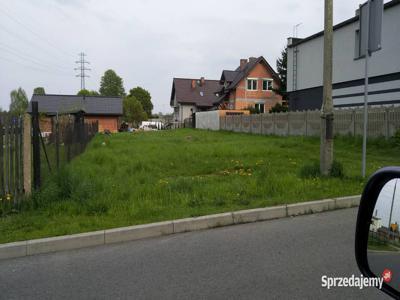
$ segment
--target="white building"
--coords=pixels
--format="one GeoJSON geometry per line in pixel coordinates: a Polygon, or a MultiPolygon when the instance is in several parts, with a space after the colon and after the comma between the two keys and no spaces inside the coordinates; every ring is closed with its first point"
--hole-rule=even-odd
{"type": "MultiPolygon", "coordinates": [[[[302,39],[288,38],[287,83],[290,110],[320,109],[322,104],[323,56],[323,31],[302,39]]],[[[400,101],[400,0],[392,0],[384,5],[384,9],[382,25],[382,49],[373,53],[369,60],[369,105],[399,105],[400,101]]],[[[358,44],[357,33],[359,26],[358,14],[354,17],[334,26],[333,37],[333,102],[335,107],[351,107],[363,105],[364,99],[364,80],[365,60],[357,55],[358,44]]]]}
{"type": "Polygon", "coordinates": [[[219,98],[216,94],[221,88],[220,82],[217,80],[207,80],[203,78],[197,79],[175,78],[173,80],[170,102],[170,106],[174,108],[174,114],[173,121],[176,122],[183,123],[185,119],[190,118],[192,114],[198,111],[205,111],[211,109],[219,98]]]}

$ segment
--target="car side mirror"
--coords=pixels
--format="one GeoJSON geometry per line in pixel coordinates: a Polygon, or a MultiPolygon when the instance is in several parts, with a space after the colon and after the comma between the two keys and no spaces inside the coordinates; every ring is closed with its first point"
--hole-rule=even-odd
{"type": "Polygon", "coordinates": [[[357,263],[362,275],[372,278],[383,278],[383,284],[381,290],[394,298],[400,298],[400,234],[399,230],[400,222],[400,167],[386,167],[373,174],[366,185],[361,198],[357,219],[355,242],[355,254],[357,263]]]}

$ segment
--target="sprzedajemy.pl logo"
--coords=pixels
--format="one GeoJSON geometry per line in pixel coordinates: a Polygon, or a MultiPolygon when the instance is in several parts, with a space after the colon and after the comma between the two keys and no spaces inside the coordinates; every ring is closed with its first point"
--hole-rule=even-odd
{"type": "Polygon", "coordinates": [[[353,275],[349,277],[330,277],[326,275],[321,276],[322,283],[322,287],[329,289],[336,287],[357,287],[361,289],[369,287],[376,287],[381,289],[385,278],[377,278],[379,277],[372,278],[364,277],[361,274],[360,277],[353,275]]]}

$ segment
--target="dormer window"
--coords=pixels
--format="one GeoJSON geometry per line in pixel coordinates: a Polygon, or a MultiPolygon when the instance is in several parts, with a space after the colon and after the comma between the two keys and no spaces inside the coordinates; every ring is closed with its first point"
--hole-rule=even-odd
{"type": "Polygon", "coordinates": [[[254,91],[258,89],[257,84],[257,79],[248,78],[247,81],[247,90],[249,90],[254,91]]]}
{"type": "Polygon", "coordinates": [[[263,91],[272,91],[273,87],[273,80],[271,79],[263,79],[263,91]]]}

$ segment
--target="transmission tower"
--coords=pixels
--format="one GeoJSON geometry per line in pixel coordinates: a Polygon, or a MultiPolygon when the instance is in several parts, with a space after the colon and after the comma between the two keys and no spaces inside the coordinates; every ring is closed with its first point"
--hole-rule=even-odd
{"type": "Polygon", "coordinates": [[[85,89],[85,77],[91,77],[85,73],[85,71],[89,71],[92,69],[86,68],[86,64],[90,64],[89,62],[85,60],[85,58],[86,54],[82,52],[78,54],[79,56],[79,60],[74,63],[79,64],[79,67],[78,67],[73,70],[79,70],[81,74],[77,74],[76,77],[80,77],[81,79],[81,90],[85,89]]]}

